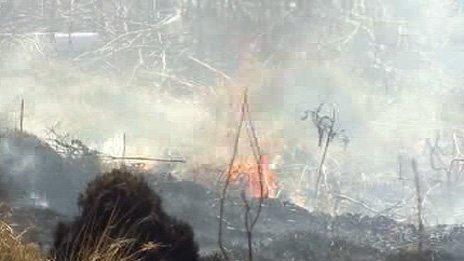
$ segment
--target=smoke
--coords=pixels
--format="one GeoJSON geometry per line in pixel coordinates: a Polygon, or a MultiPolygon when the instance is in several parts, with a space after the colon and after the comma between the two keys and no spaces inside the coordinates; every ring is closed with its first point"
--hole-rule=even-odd
{"type": "MultiPolygon", "coordinates": [[[[463,56],[459,50],[463,15],[441,1],[429,1],[428,5],[413,1],[396,1],[382,5],[385,18],[377,20],[367,12],[377,1],[354,1],[363,3],[354,17],[342,18],[342,26],[330,26],[331,20],[322,15],[309,21],[302,18],[287,18],[269,34],[242,49],[238,61],[231,59],[229,68],[239,64],[229,75],[235,80],[235,84],[207,84],[215,91],[205,95],[181,96],[170,90],[162,90],[154,85],[128,84],[127,80],[97,71],[89,72],[60,59],[46,59],[33,52],[24,52],[21,48],[3,59],[3,67],[19,68],[22,73],[1,78],[0,108],[3,120],[1,124],[12,128],[17,127],[19,105],[22,98],[26,101],[25,127],[27,131],[46,137],[47,128],[53,127],[77,137],[94,148],[112,155],[121,155],[123,148],[122,135],[126,134],[126,155],[149,156],[183,155],[191,162],[210,163],[227,158],[239,113],[241,91],[246,85],[249,89],[252,114],[264,151],[275,157],[302,145],[315,163],[320,155],[320,150],[317,146],[317,132],[310,121],[300,121],[302,111],[315,108],[321,103],[334,104],[338,111],[338,123],[350,139],[347,150],[340,142],[333,143],[329,155],[343,171],[356,175],[367,172],[372,179],[386,176],[390,179],[396,179],[398,154],[423,158],[425,139],[433,137],[437,131],[462,128],[462,87],[460,86],[463,56]]],[[[234,50],[237,41],[228,41],[223,32],[211,32],[212,41],[225,42],[224,50],[234,50]]],[[[210,77],[217,78],[216,73],[203,69],[210,77]]],[[[242,151],[246,150],[247,141],[243,140],[242,151]]]]}
{"type": "MultiPolygon", "coordinates": [[[[72,136],[80,138],[93,147],[113,155],[120,155],[122,148],[122,133],[126,132],[127,138],[127,155],[151,156],[160,154],[165,148],[176,149],[194,143],[195,128],[208,117],[204,109],[195,105],[195,101],[181,101],[168,97],[164,97],[148,88],[135,90],[97,75],[78,74],[74,78],[50,79],[51,84],[46,84],[27,75],[23,76],[16,83],[3,78],[1,102],[3,111],[10,111],[10,119],[18,119],[18,114],[14,110],[21,97],[25,99],[26,109],[24,124],[27,131],[43,136],[48,128],[55,127],[60,131],[69,132],[72,136]]],[[[53,77],[68,73],[71,68],[61,68],[56,73],[51,73],[46,77],[53,77]]],[[[10,127],[16,126],[14,122],[10,121],[10,127]]]]}

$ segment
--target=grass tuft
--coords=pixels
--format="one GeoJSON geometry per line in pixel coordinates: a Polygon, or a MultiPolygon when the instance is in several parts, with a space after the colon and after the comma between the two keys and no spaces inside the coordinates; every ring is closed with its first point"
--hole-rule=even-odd
{"type": "Polygon", "coordinates": [[[10,225],[5,222],[0,220],[0,261],[43,261],[47,260],[42,254],[40,250],[36,245],[32,244],[24,244],[21,240],[21,234],[16,234],[13,230],[10,225]]]}

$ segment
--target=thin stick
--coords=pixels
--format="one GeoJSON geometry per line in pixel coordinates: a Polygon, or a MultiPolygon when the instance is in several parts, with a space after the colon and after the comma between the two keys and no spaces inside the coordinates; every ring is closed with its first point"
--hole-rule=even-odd
{"type": "Polygon", "coordinates": [[[165,162],[176,163],[185,163],[187,162],[183,159],[165,159],[157,158],[139,157],[119,157],[108,155],[100,155],[100,157],[105,158],[107,158],[111,160],[128,160],[147,161],[165,162]]]}
{"type": "Polygon", "coordinates": [[[226,260],[231,260],[223,244],[223,227],[224,209],[224,205],[228,187],[229,187],[232,174],[232,171],[234,163],[235,162],[238,150],[239,141],[245,117],[245,106],[247,98],[247,93],[245,91],[241,108],[241,114],[239,123],[236,131],[236,135],[234,141],[233,152],[228,166],[228,170],[224,186],[222,190],[220,201],[219,212],[219,217],[218,240],[218,244],[221,251],[223,255],[226,260]]]}
{"type": "Polygon", "coordinates": [[[247,90],[244,90],[243,100],[241,108],[241,116],[235,138],[233,154],[229,166],[228,173],[221,196],[220,203],[219,226],[218,239],[218,243],[222,253],[226,260],[230,260],[230,259],[223,245],[223,233],[222,226],[224,215],[224,202],[226,195],[229,184],[230,186],[231,172],[238,150],[238,145],[243,125],[246,120],[248,123],[248,137],[250,141],[250,146],[253,152],[258,168],[260,191],[259,203],[256,215],[252,218],[250,215],[251,208],[246,196],[242,193],[242,199],[244,203],[245,211],[244,219],[245,225],[248,249],[248,260],[253,261],[253,249],[252,245],[253,239],[253,230],[255,225],[259,218],[262,209],[262,205],[264,196],[263,183],[262,158],[262,154],[258,139],[253,125],[252,125],[247,96],[247,90]]]}
{"type": "Polygon", "coordinates": [[[252,239],[252,229],[250,225],[250,219],[249,217],[251,209],[247,199],[246,198],[246,197],[243,192],[242,197],[242,199],[244,203],[245,211],[244,219],[245,223],[246,232],[248,249],[248,260],[251,261],[253,260],[253,256],[252,239]]]}
{"type": "Polygon", "coordinates": [[[225,79],[230,80],[228,81],[233,82],[233,79],[221,70],[217,69],[210,65],[198,59],[191,56],[188,57],[188,58],[197,63],[214,72],[221,76],[225,79]]]}
{"type": "Polygon", "coordinates": [[[126,153],[126,134],[124,131],[123,138],[123,144],[122,157],[125,157],[126,153]]]}
{"type": "Polygon", "coordinates": [[[320,180],[323,174],[324,174],[323,169],[324,165],[327,155],[332,136],[333,136],[335,121],[336,113],[334,108],[333,112],[331,120],[330,118],[331,124],[327,133],[326,134],[326,139],[324,149],[318,170],[318,175],[315,186],[315,195],[316,207],[317,205],[317,201],[319,186],[320,180]]]}
{"type": "MultiPolygon", "coordinates": [[[[126,134],[124,131],[123,136],[123,143],[122,154],[122,158],[125,158],[126,152],[126,134]]],[[[124,161],[123,159],[123,166],[125,162],[124,161]]]]}
{"type": "Polygon", "coordinates": [[[24,99],[21,100],[20,115],[20,132],[23,132],[24,115],[25,108],[24,99]]]}
{"type": "Polygon", "coordinates": [[[411,163],[414,174],[414,179],[416,191],[416,201],[418,229],[419,236],[418,245],[418,250],[421,254],[423,250],[424,232],[424,228],[422,216],[422,197],[420,187],[420,181],[419,172],[417,167],[417,163],[415,159],[413,159],[411,163]]]}
{"type": "Polygon", "coordinates": [[[251,223],[251,225],[250,229],[252,230],[254,227],[256,223],[259,218],[262,208],[263,199],[264,193],[263,186],[263,182],[262,159],[262,152],[256,132],[254,127],[252,123],[251,116],[248,103],[246,103],[245,106],[248,118],[249,124],[249,137],[251,141],[251,147],[253,150],[254,155],[258,168],[259,181],[260,189],[260,194],[259,203],[256,215],[251,223]]]}
{"type": "Polygon", "coordinates": [[[248,124],[248,137],[250,140],[250,146],[253,152],[256,162],[258,169],[260,192],[258,207],[257,212],[254,218],[250,218],[250,213],[251,209],[248,201],[245,196],[242,197],[245,207],[245,225],[248,247],[248,260],[253,261],[253,248],[252,244],[253,240],[253,231],[254,227],[258,220],[262,209],[263,200],[264,196],[263,183],[262,158],[262,154],[261,150],[254,126],[253,126],[249,109],[249,106],[246,100],[244,100],[248,124]]]}
{"type": "Polygon", "coordinates": [[[363,207],[371,212],[375,214],[380,214],[380,212],[372,208],[367,204],[366,203],[355,199],[345,195],[341,194],[333,194],[337,197],[343,200],[346,200],[358,205],[359,205],[363,207]]]}

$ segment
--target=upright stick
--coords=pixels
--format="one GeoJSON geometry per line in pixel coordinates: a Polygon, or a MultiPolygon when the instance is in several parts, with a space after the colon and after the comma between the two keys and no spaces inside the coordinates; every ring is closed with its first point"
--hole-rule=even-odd
{"type": "Polygon", "coordinates": [[[23,132],[23,128],[24,116],[24,110],[25,106],[24,103],[24,99],[21,99],[20,117],[20,132],[23,132]]]}
{"type": "Polygon", "coordinates": [[[414,174],[414,180],[416,192],[417,215],[418,229],[419,236],[418,243],[418,250],[422,255],[424,240],[424,228],[422,216],[422,199],[420,182],[420,178],[416,160],[414,158],[411,163],[412,163],[412,166],[414,174]]]}
{"type": "Polygon", "coordinates": [[[124,161],[126,154],[126,134],[124,131],[123,136],[123,144],[122,153],[122,157],[123,161],[122,164],[125,165],[125,159],[124,161]]]}

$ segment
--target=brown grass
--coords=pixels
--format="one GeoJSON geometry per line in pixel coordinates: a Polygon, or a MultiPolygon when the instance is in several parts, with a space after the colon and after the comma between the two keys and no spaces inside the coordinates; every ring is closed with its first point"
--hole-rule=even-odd
{"type": "Polygon", "coordinates": [[[0,261],[43,261],[47,260],[42,254],[37,246],[33,244],[24,244],[21,240],[21,234],[16,234],[13,230],[10,225],[5,222],[0,220],[0,261]]]}
{"type": "MultiPolygon", "coordinates": [[[[87,245],[72,254],[72,257],[68,260],[91,261],[112,261],[116,260],[127,261],[138,261],[134,254],[125,250],[132,244],[133,240],[122,238],[111,238],[106,235],[102,235],[97,241],[87,245]]],[[[26,244],[21,241],[22,234],[16,234],[8,223],[0,220],[0,261],[51,261],[54,259],[46,257],[36,245],[32,244],[26,244]]],[[[151,244],[147,244],[139,251],[148,251],[159,246],[153,243],[151,244]]]]}
{"type": "Polygon", "coordinates": [[[144,252],[153,250],[159,248],[160,245],[150,242],[143,245],[140,250],[135,252],[131,250],[136,242],[136,239],[132,239],[128,237],[121,237],[113,238],[109,232],[111,228],[117,225],[116,221],[111,218],[109,222],[105,227],[103,233],[94,239],[89,231],[97,228],[91,227],[83,227],[80,232],[82,234],[83,240],[80,244],[74,245],[69,251],[68,257],[62,257],[58,259],[63,260],[104,261],[120,260],[121,261],[137,261],[142,260],[136,256],[138,256],[144,252]]]}

